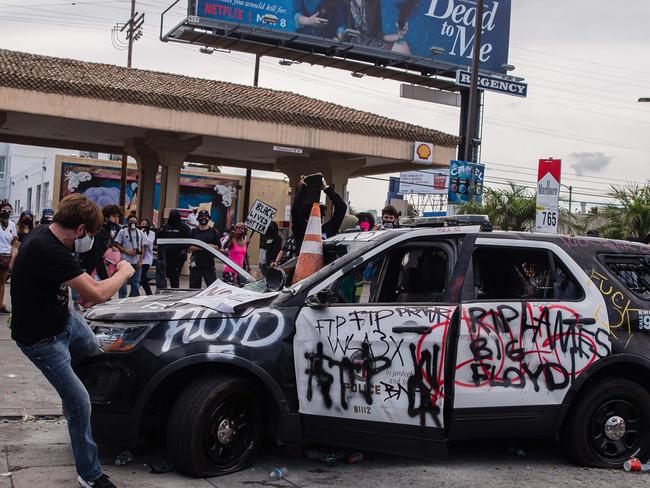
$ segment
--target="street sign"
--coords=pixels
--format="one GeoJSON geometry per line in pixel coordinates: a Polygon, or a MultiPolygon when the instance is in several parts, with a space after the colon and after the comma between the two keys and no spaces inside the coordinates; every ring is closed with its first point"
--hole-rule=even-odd
{"type": "Polygon", "coordinates": [[[536,232],[556,234],[559,217],[559,201],[561,174],[561,160],[553,159],[539,160],[537,190],[536,232]]]}
{"type": "Polygon", "coordinates": [[[259,200],[256,200],[253,205],[244,223],[246,227],[261,234],[265,234],[278,210],[259,200]]]}
{"type": "MultiPolygon", "coordinates": [[[[483,90],[507,94],[519,97],[527,97],[527,91],[528,85],[525,83],[504,78],[479,74],[478,79],[478,88],[483,90]]],[[[456,83],[461,86],[469,87],[471,84],[471,79],[472,75],[469,71],[457,70],[456,83]]]]}
{"type": "Polygon", "coordinates": [[[400,97],[405,98],[457,107],[461,107],[461,94],[432,89],[417,85],[401,84],[400,89],[400,97]]]}
{"type": "Polygon", "coordinates": [[[453,160],[450,165],[450,177],[448,193],[448,200],[450,205],[461,205],[473,201],[478,203],[482,203],[482,197],[485,169],[485,164],[453,160]]]}

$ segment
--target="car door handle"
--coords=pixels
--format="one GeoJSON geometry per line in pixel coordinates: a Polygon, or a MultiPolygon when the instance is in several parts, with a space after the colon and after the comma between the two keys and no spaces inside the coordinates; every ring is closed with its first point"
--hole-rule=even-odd
{"type": "Polygon", "coordinates": [[[592,325],[596,324],[596,319],[594,318],[584,317],[586,318],[577,318],[579,319],[574,318],[564,319],[562,322],[563,325],[592,325]]]}
{"type": "Polygon", "coordinates": [[[431,327],[425,326],[398,326],[392,328],[392,332],[397,334],[406,333],[413,333],[423,335],[430,334],[432,330],[431,327]]]}

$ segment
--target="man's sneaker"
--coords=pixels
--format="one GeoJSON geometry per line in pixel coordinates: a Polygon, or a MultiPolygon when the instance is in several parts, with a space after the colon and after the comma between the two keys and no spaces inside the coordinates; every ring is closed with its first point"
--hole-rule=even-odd
{"type": "Polygon", "coordinates": [[[102,474],[99,478],[93,481],[89,481],[85,480],[80,476],[78,477],[78,481],[81,486],[85,488],[100,488],[98,487],[107,488],[118,488],[110,481],[108,475],[102,474]]]}

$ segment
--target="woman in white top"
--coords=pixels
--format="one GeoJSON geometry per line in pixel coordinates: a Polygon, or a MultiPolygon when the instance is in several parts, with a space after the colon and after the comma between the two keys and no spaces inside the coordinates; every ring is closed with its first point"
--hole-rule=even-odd
{"type": "Polygon", "coordinates": [[[5,286],[9,271],[12,258],[12,247],[18,238],[15,225],[10,220],[10,215],[5,209],[0,212],[0,314],[8,314],[9,312],[4,304],[5,286]]]}
{"type": "Polygon", "coordinates": [[[153,248],[156,237],[155,233],[151,228],[151,222],[146,218],[141,220],[140,225],[140,229],[144,235],[144,253],[142,263],[141,285],[147,296],[153,294],[147,277],[149,269],[153,262],[153,248]]]}

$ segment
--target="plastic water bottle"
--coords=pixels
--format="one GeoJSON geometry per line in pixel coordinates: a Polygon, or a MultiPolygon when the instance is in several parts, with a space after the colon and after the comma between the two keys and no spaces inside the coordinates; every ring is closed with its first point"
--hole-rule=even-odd
{"type": "Polygon", "coordinates": [[[272,470],[268,475],[269,480],[273,481],[277,481],[285,478],[288,473],[288,469],[285,467],[277,467],[272,470]]]}
{"type": "Polygon", "coordinates": [[[115,457],[114,465],[118,466],[123,466],[127,464],[133,460],[133,456],[131,452],[127,450],[122,452],[115,457]]]}

